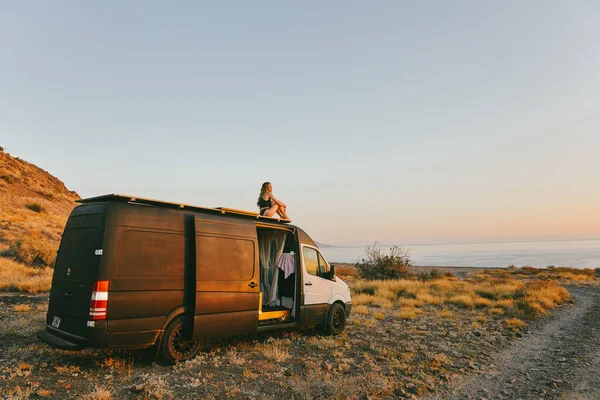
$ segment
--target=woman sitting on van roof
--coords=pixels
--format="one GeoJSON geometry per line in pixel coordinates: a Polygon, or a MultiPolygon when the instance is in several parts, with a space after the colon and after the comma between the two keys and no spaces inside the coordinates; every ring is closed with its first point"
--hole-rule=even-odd
{"type": "Polygon", "coordinates": [[[277,213],[280,217],[291,221],[286,211],[286,205],[282,202],[278,200],[273,196],[272,191],[272,186],[270,182],[264,182],[262,185],[260,195],[258,199],[257,205],[260,210],[260,215],[270,217],[277,213]]]}

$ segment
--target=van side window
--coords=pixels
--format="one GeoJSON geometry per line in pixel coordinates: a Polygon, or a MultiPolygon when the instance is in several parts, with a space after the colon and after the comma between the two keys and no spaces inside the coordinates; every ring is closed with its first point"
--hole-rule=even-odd
{"type": "Polygon", "coordinates": [[[306,271],[311,275],[323,277],[329,271],[329,267],[319,252],[311,248],[305,247],[303,250],[304,260],[306,271]]]}
{"type": "Polygon", "coordinates": [[[328,265],[320,253],[318,256],[319,259],[318,276],[323,277],[324,277],[326,273],[328,273],[330,269],[328,265]]]}
{"type": "Polygon", "coordinates": [[[305,267],[308,274],[317,276],[318,262],[319,264],[317,251],[311,248],[304,247],[303,251],[303,255],[305,267]]]}

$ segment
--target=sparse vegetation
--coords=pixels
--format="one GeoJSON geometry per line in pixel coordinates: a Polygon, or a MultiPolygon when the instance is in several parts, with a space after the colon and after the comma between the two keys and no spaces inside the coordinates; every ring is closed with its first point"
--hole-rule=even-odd
{"type": "Polygon", "coordinates": [[[15,183],[14,182],[14,178],[12,176],[8,175],[5,174],[5,175],[0,176],[0,179],[2,179],[8,183],[11,184],[15,183]]]}
{"type": "Polygon", "coordinates": [[[38,233],[31,233],[24,236],[20,239],[12,243],[7,250],[6,250],[1,254],[5,257],[11,257],[18,261],[28,265],[41,267],[48,266],[53,266],[55,261],[57,248],[41,238],[42,235],[38,233]]]}
{"type": "Polygon", "coordinates": [[[18,305],[14,305],[13,308],[16,312],[27,312],[31,310],[29,305],[27,304],[16,304],[18,305]]]}
{"type": "Polygon", "coordinates": [[[478,270],[470,274],[470,277],[477,279],[500,278],[516,278],[524,281],[539,280],[553,280],[567,283],[587,283],[600,282],[600,268],[592,269],[580,269],[568,267],[561,267],[549,266],[546,268],[537,268],[526,266],[519,268],[512,265],[505,269],[478,270]]]}
{"type": "Polygon", "coordinates": [[[47,267],[43,268],[33,268],[5,258],[0,258],[0,291],[10,291],[34,293],[42,293],[50,290],[53,270],[47,267]]]}
{"type": "Polygon", "coordinates": [[[493,309],[502,310],[507,315],[527,319],[533,319],[559,305],[570,300],[570,296],[567,290],[554,281],[535,281],[524,283],[512,278],[491,278],[483,280],[457,280],[453,278],[438,279],[423,281],[402,279],[398,280],[354,281],[351,286],[353,293],[353,302],[358,305],[386,308],[394,308],[385,305],[391,301],[397,307],[421,307],[425,305],[451,305],[455,307],[470,309],[493,309]]]}
{"type": "Polygon", "coordinates": [[[393,246],[389,248],[389,254],[381,247],[376,243],[372,246],[367,246],[365,252],[366,258],[363,258],[362,262],[356,264],[356,267],[359,271],[362,278],[369,280],[376,280],[397,279],[408,276],[408,269],[410,265],[409,255],[408,251],[403,250],[397,246],[393,246]]]}
{"type": "Polygon", "coordinates": [[[38,213],[44,212],[44,208],[41,204],[36,202],[31,202],[33,203],[27,203],[25,207],[28,209],[38,213]]]}
{"type": "Polygon", "coordinates": [[[83,396],[82,399],[85,400],[110,400],[113,398],[111,389],[107,389],[103,386],[96,384],[93,391],[88,394],[83,396]]]}
{"type": "Polygon", "coordinates": [[[526,323],[523,321],[517,318],[509,318],[511,319],[506,319],[504,322],[506,327],[511,328],[520,328],[526,326],[526,323]]]}

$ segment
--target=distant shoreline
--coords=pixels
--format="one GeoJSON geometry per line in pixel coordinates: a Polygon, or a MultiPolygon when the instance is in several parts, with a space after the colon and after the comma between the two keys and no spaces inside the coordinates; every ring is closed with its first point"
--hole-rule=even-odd
{"type": "MultiPolygon", "coordinates": [[[[438,243],[425,243],[403,244],[396,244],[392,243],[386,244],[377,243],[377,247],[397,246],[401,248],[404,248],[412,246],[444,246],[463,245],[498,244],[525,243],[535,243],[558,242],[588,241],[600,241],[600,238],[583,238],[579,239],[550,239],[528,240],[491,241],[477,242],[460,242],[438,243]]],[[[340,246],[336,245],[320,244],[318,248],[360,248],[373,247],[373,244],[340,246]]]]}

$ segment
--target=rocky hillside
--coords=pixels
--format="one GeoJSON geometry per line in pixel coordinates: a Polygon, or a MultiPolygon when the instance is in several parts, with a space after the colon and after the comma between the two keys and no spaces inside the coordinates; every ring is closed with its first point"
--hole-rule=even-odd
{"type": "Polygon", "coordinates": [[[68,190],[61,181],[44,170],[32,164],[18,158],[13,157],[0,147],[0,254],[11,257],[28,264],[51,265],[55,253],[58,247],[67,217],[76,204],[75,200],[80,198],[76,192],[68,190]]]}

